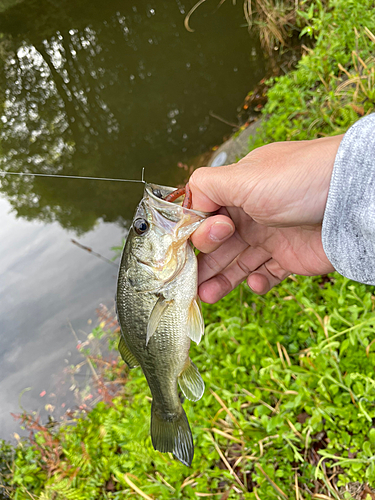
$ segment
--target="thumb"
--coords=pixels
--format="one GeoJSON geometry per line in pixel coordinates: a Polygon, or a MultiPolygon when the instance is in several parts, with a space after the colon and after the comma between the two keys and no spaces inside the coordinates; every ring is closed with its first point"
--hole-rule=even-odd
{"type": "Polygon", "coordinates": [[[192,195],[192,209],[207,212],[213,212],[217,210],[222,206],[230,207],[233,206],[241,207],[243,202],[244,194],[241,189],[241,185],[239,164],[234,164],[218,167],[203,167],[194,171],[189,180],[189,185],[192,195]]]}

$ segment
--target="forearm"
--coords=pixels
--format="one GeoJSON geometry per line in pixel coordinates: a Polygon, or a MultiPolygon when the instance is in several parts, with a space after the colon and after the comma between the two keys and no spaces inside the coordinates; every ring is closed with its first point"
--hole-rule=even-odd
{"type": "Polygon", "coordinates": [[[323,222],[322,239],[325,253],[335,269],[344,276],[363,283],[375,285],[375,113],[360,120],[348,130],[341,143],[335,160],[323,222]]]}

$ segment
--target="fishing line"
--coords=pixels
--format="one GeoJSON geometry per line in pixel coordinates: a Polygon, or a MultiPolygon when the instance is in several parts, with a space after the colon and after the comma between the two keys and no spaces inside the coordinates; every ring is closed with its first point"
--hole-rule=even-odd
{"type": "Polygon", "coordinates": [[[48,177],[57,178],[80,179],[89,180],[112,181],[122,182],[143,183],[147,183],[144,179],[144,173],[145,169],[143,166],[142,171],[142,176],[141,180],[137,179],[123,179],[117,178],[95,177],[80,176],[70,175],[48,174],[40,173],[28,173],[10,172],[0,171],[0,176],[11,175],[25,176],[48,177]]]}

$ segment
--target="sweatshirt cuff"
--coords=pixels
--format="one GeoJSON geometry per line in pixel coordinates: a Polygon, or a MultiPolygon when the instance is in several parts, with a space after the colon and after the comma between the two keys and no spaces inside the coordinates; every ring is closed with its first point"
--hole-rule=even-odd
{"type": "Polygon", "coordinates": [[[334,268],[345,277],[367,284],[375,285],[375,113],[361,119],[351,127],[343,137],[336,156],[323,220],[322,237],[324,251],[334,268]]]}

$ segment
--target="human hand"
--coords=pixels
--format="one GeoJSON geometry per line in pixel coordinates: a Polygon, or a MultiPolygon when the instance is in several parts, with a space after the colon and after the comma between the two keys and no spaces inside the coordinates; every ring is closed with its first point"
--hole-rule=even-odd
{"type": "Polygon", "coordinates": [[[236,164],[220,167],[201,168],[194,171],[188,183],[192,193],[194,209],[209,212],[218,210],[218,214],[207,219],[192,235],[192,242],[201,252],[198,257],[198,272],[199,294],[203,302],[214,303],[227,294],[245,279],[255,293],[264,294],[292,273],[304,275],[321,275],[335,270],[324,253],[321,236],[322,223],[335,157],[343,135],[314,140],[268,144],[253,151],[236,164]]]}

